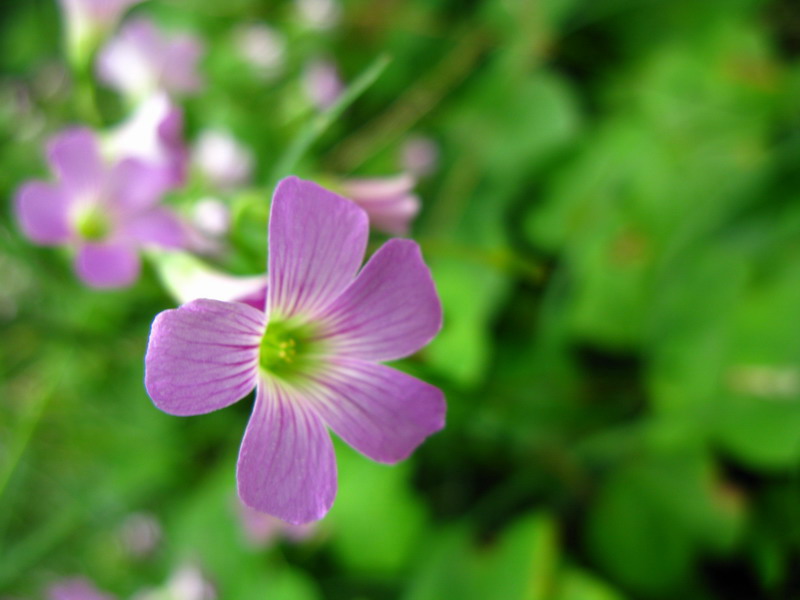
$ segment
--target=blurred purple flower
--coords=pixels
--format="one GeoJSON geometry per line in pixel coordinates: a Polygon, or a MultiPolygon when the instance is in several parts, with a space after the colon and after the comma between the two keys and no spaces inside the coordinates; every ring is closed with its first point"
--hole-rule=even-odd
{"type": "Polygon", "coordinates": [[[410,173],[419,177],[427,175],[433,171],[438,163],[439,153],[438,147],[434,141],[430,138],[421,136],[415,136],[408,139],[402,148],[401,157],[401,162],[404,169],[410,173]]]}
{"type": "Polygon", "coordinates": [[[367,212],[371,225],[376,229],[394,235],[407,235],[411,222],[420,210],[420,203],[418,197],[412,193],[416,181],[410,174],[401,174],[396,176],[367,178],[352,178],[341,182],[340,187],[343,195],[357,204],[367,212]]]}
{"type": "Polygon", "coordinates": [[[210,129],[202,132],[197,140],[194,152],[194,162],[214,186],[223,189],[231,188],[249,182],[255,162],[252,152],[240,143],[227,131],[210,129]]]}
{"type": "Polygon", "coordinates": [[[203,86],[197,64],[204,49],[199,38],[186,33],[169,36],[165,35],[149,20],[139,18],[127,22],[116,37],[105,46],[99,55],[97,67],[99,78],[113,88],[133,98],[140,99],[162,90],[172,94],[194,93],[203,86]]]}
{"type": "Polygon", "coordinates": [[[136,158],[165,171],[169,185],[176,188],[185,182],[188,159],[188,152],[183,141],[183,115],[181,109],[174,104],[165,93],[157,93],[144,100],[130,118],[110,132],[104,143],[104,150],[111,156],[119,159],[136,158]]]}
{"type": "Polygon", "coordinates": [[[441,328],[441,306],[431,276],[415,241],[392,239],[376,252],[359,272],[368,237],[368,215],[355,204],[310,182],[291,177],[283,180],[275,191],[270,214],[267,298],[264,312],[243,304],[200,299],[159,314],[153,323],[145,363],[145,387],[158,408],[175,415],[199,415],[231,405],[256,388],[255,406],[240,449],[237,473],[239,496],[247,506],[297,525],[324,517],[333,502],[337,485],[334,453],[327,426],[360,452],[379,462],[394,463],[405,458],[429,435],[444,427],[445,402],[440,389],[379,363],[408,356],[427,344],[441,328]]]}
{"type": "Polygon", "coordinates": [[[262,77],[267,78],[274,76],[280,73],[284,66],[286,58],[286,40],[280,32],[264,24],[249,24],[238,27],[234,33],[234,43],[240,55],[257,70],[262,77]]]}
{"type": "Polygon", "coordinates": [[[90,580],[82,577],[76,577],[74,578],[64,579],[50,586],[47,591],[47,596],[48,600],[116,600],[113,596],[108,595],[98,590],[90,580]]]}
{"type": "Polygon", "coordinates": [[[208,197],[200,200],[195,206],[193,212],[193,223],[200,232],[210,237],[217,238],[224,235],[230,230],[231,218],[229,207],[216,198],[208,197]]]}
{"type": "Polygon", "coordinates": [[[316,527],[313,523],[298,525],[289,524],[271,515],[260,512],[244,504],[237,499],[236,503],[238,515],[241,521],[244,533],[251,546],[263,548],[268,546],[282,538],[295,542],[299,542],[308,538],[314,534],[316,527]]]}
{"type": "Polygon", "coordinates": [[[315,59],[306,66],[303,79],[307,95],[315,107],[321,111],[331,107],[337,101],[344,89],[344,85],[335,64],[328,59],[315,59]]]}
{"type": "Polygon", "coordinates": [[[184,238],[182,225],[170,211],[158,204],[169,183],[164,171],[137,159],[125,159],[108,165],[103,161],[97,141],[91,129],[77,128],[64,131],[49,142],[47,149],[48,161],[57,178],[56,184],[37,181],[28,182],[19,189],[15,198],[16,216],[24,233],[34,242],[44,245],[71,245],[77,249],[75,267],[80,278],[93,287],[121,287],[134,283],[141,267],[137,249],[151,244],[164,247],[181,247],[184,238]]]}
{"type": "Polygon", "coordinates": [[[337,25],[341,19],[341,6],[337,0],[296,0],[296,9],[301,22],[310,28],[320,30],[331,29],[337,25]]]}
{"type": "Polygon", "coordinates": [[[140,512],[129,515],[122,524],[119,531],[119,536],[123,547],[129,555],[139,558],[151,555],[162,539],[162,529],[160,523],[154,515],[140,512]]]}

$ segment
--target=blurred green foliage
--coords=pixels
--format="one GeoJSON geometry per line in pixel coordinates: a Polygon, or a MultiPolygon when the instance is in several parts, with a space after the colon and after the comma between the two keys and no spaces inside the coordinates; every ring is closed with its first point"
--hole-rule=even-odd
{"type": "MultiPolygon", "coordinates": [[[[185,104],[190,140],[205,126],[226,126],[257,153],[256,183],[225,198],[235,212],[229,252],[216,265],[238,273],[263,272],[270,184],[288,149],[315,116],[298,83],[305,60],[322,53],[335,58],[349,83],[387,54],[390,65],[315,141],[292,170],[309,178],[396,172],[401,145],[412,132],[430,135],[441,148],[441,164],[418,187],[424,210],[414,227],[443,299],[446,327],[429,348],[398,366],[444,388],[449,402],[448,425],[401,466],[377,466],[340,443],[337,448],[341,488],[334,508],[309,540],[257,549],[247,544],[234,508],[234,463],[250,402],[206,416],[179,420],[155,410],[141,385],[149,321],[172,303],[151,271],[130,291],[88,291],[73,277],[66,252],[32,246],[18,232],[9,201],[23,179],[44,176],[43,142],[53,131],[86,120],[61,47],[58,9],[52,0],[27,0],[0,7],[0,192],[5,200],[0,230],[0,592],[36,599],[58,577],[82,573],[122,599],[165,581],[178,565],[195,560],[227,599],[383,599],[616,600],[624,598],[795,598],[800,593],[800,7],[791,0],[435,0],[346,0],[340,25],[322,33],[301,27],[290,2],[247,0],[152,0],[135,9],[168,27],[191,30],[205,38],[207,87],[185,104]],[[233,50],[236,25],[266,22],[287,36],[285,73],[269,83],[259,79],[233,50]],[[129,514],[145,511],[160,521],[164,538],[152,555],[132,556],[120,541],[119,528],[129,514]]],[[[98,90],[108,126],[127,112],[113,92],[98,90]]],[[[195,179],[171,201],[184,211],[208,191],[195,179]]]]}

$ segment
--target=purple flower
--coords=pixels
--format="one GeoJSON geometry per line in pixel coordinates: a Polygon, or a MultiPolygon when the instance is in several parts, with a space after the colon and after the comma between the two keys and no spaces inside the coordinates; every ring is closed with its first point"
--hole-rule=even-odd
{"type": "Polygon", "coordinates": [[[262,78],[268,78],[278,75],[286,64],[286,39],[279,31],[263,24],[248,24],[239,26],[234,33],[234,43],[238,52],[244,60],[252,66],[262,78]]]}
{"type": "Polygon", "coordinates": [[[48,588],[47,593],[48,600],[116,600],[111,596],[106,594],[97,589],[91,581],[82,577],[76,577],[61,580],[48,588]]]}
{"type": "Polygon", "coordinates": [[[410,227],[410,223],[420,210],[420,203],[418,197],[412,193],[416,181],[410,174],[401,174],[397,176],[369,178],[355,178],[344,181],[339,185],[344,196],[356,203],[367,212],[371,224],[374,228],[393,235],[406,235],[410,227]]]}
{"type": "Polygon", "coordinates": [[[118,533],[122,546],[130,556],[141,558],[151,555],[155,551],[163,536],[161,525],[155,515],[140,512],[129,515],[120,526],[118,533]]]}
{"type": "Polygon", "coordinates": [[[181,109],[174,104],[165,93],[156,93],[142,102],[131,117],[111,131],[104,141],[104,149],[109,155],[119,158],[137,158],[163,170],[171,187],[179,187],[185,182],[188,160],[188,152],[183,141],[183,115],[181,109]]]}
{"type": "Polygon", "coordinates": [[[15,211],[23,232],[34,242],[44,245],[72,245],[76,250],[75,267],[80,278],[93,287],[120,287],[134,283],[141,269],[138,248],[152,244],[164,247],[180,247],[183,242],[183,228],[175,216],[167,209],[158,205],[161,196],[170,184],[163,170],[136,159],[125,159],[108,165],[103,161],[96,138],[91,130],[77,127],[63,132],[48,143],[48,162],[58,178],[56,183],[37,181],[28,182],[19,189],[15,198],[15,211]]]}
{"type": "Polygon", "coordinates": [[[338,24],[341,19],[341,6],[337,0],[296,0],[296,9],[302,23],[311,29],[324,30],[333,28],[338,24]]]}
{"type": "Polygon", "coordinates": [[[332,505],[337,488],[335,459],[328,427],[352,447],[378,462],[394,463],[405,458],[429,435],[444,427],[445,402],[440,389],[379,363],[408,356],[427,344],[441,328],[441,307],[430,273],[415,241],[391,240],[378,250],[360,271],[368,236],[368,217],[360,207],[310,182],[291,177],[281,181],[275,192],[270,215],[267,298],[264,312],[243,304],[200,299],[159,314],[153,323],[145,363],[145,387],[158,408],[175,415],[198,415],[231,405],[256,388],[256,402],[240,450],[237,472],[239,496],[247,506],[297,525],[322,518],[332,505]]]}
{"type": "Polygon", "coordinates": [[[196,67],[204,48],[197,37],[187,34],[180,34],[170,37],[162,34],[151,21],[140,18],[127,22],[118,35],[103,48],[98,59],[98,74],[101,80],[121,92],[134,98],[142,98],[160,90],[173,94],[198,92],[202,83],[196,67]]]}
{"type": "Polygon", "coordinates": [[[317,109],[322,110],[330,108],[338,99],[344,90],[344,86],[336,66],[333,62],[327,59],[317,59],[307,64],[304,74],[304,84],[308,97],[317,109]]]}
{"type": "Polygon", "coordinates": [[[431,138],[420,136],[414,136],[407,140],[402,149],[401,161],[404,168],[409,172],[417,176],[422,176],[427,175],[433,171],[438,163],[439,155],[439,150],[437,145],[431,138]]]}

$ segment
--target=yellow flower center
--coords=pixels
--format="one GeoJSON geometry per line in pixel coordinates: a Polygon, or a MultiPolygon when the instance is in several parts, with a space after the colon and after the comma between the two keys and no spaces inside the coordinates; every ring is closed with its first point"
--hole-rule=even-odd
{"type": "Polygon", "coordinates": [[[260,345],[259,361],[261,368],[273,375],[285,378],[304,373],[312,362],[318,346],[313,339],[313,328],[307,325],[283,321],[272,321],[268,324],[260,345]]]}

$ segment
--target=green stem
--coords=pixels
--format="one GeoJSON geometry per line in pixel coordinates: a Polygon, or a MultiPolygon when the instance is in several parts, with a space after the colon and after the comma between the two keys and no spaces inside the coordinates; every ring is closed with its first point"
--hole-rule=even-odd
{"type": "Polygon", "coordinates": [[[387,55],[381,55],[373,61],[370,65],[342,94],[333,106],[311,119],[300,133],[289,146],[277,163],[272,171],[269,181],[271,188],[281,178],[292,173],[298,163],[314,143],[345,110],[372,85],[389,65],[391,60],[387,55]]]}
{"type": "Polygon", "coordinates": [[[14,473],[32,438],[33,434],[41,420],[45,408],[51,395],[51,388],[48,388],[32,403],[28,411],[22,418],[17,430],[19,432],[12,447],[9,452],[7,460],[0,471],[0,497],[2,497],[14,473]]]}

